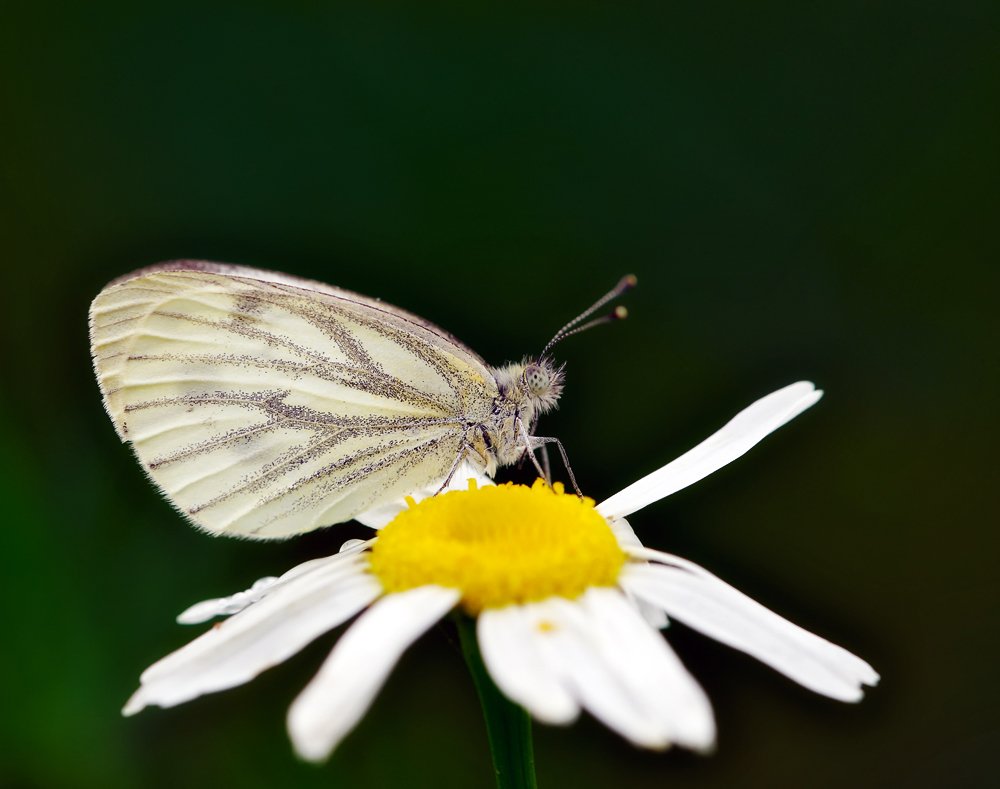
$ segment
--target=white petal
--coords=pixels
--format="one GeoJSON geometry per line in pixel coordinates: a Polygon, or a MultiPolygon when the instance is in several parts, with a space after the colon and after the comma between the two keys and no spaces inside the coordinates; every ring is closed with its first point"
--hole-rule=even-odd
{"type": "Polygon", "coordinates": [[[123,713],[130,716],[148,705],[173,706],[204,694],[240,685],[250,680],[266,669],[285,660],[320,635],[349,619],[382,593],[381,585],[365,571],[368,563],[361,556],[345,561],[331,562],[315,569],[302,571],[297,577],[266,595],[263,599],[215,626],[190,643],[154,664],[142,674],[140,687],[124,707],[123,713]]]}
{"type": "Polygon", "coordinates": [[[368,541],[352,540],[344,544],[338,554],[305,562],[291,569],[279,577],[267,577],[259,579],[247,590],[227,597],[210,599],[194,604],[180,614],[175,620],[180,624],[197,624],[218,616],[235,614],[299,576],[361,552],[373,543],[374,539],[368,541]]]}
{"type": "MultiPolygon", "coordinates": [[[[417,502],[434,495],[452,490],[464,490],[469,488],[469,478],[475,479],[479,487],[495,484],[493,480],[472,464],[466,461],[462,463],[452,476],[451,482],[441,491],[441,480],[410,495],[417,502]]],[[[393,520],[397,515],[408,507],[405,500],[401,499],[375,507],[355,516],[355,520],[366,526],[375,529],[380,529],[393,520]]]]}
{"type": "Polygon", "coordinates": [[[663,748],[669,745],[670,738],[661,721],[655,720],[629,689],[623,666],[610,664],[600,645],[600,639],[582,606],[574,601],[555,597],[523,607],[534,621],[532,633],[540,653],[550,669],[560,680],[564,688],[595,717],[636,745],[649,748],[663,748]]]}
{"type": "Polygon", "coordinates": [[[661,635],[641,619],[633,605],[616,589],[592,588],[580,599],[593,624],[592,631],[597,637],[606,662],[620,674],[633,696],[662,727],[670,741],[700,751],[711,750],[715,741],[715,726],[711,706],[706,695],[661,635]]]}
{"type": "Polygon", "coordinates": [[[615,517],[613,516],[606,519],[611,530],[619,544],[624,547],[642,547],[642,544],[628,521],[623,517],[615,517]]]}
{"type": "Polygon", "coordinates": [[[625,568],[619,578],[621,585],[651,603],[663,607],[669,616],[719,641],[749,654],[815,692],[844,701],[858,701],[863,695],[861,685],[876,685],[879,677],[869,664],[842,648],[782,618],[698,566],[679,558],[645,549],[642,556],[649,559],[654,554],[671,565],[633,565],[625,568]]]}
{"type": "Polygon", "coordinates": [[[299,579],[310,573],[314,573],[331,566],[344,562],[356,564],[356,557],[371,547],[375,543],[375,537],[365,541],[359,540],[348,541],[350,545],[346,543],[342,546],[338,553],[328,556],[307,561],[292,568],[281,575],[273,585],[265,589],[264,596],[270,594],[286,585],[294,579],[299,579]]]}
{"type": "Polygon", "coordinates": [[[293,579],[301,576],[308,572],[312,572],[329,565],[344,561],[363,552],[374,544],[376,537],[368,540],[352,540],[342,545],[338,553],[329,556],[307,561],[296,566],[285,572],[278,580],[274,587],[266,591],[270,592],[293,579]]]}
{"type": "Polygon", "coordinates": [[[823,393],[808,382],[798,382],[775,392],[757,401],[739,413],[722,428],[703,442],[665,466],[641,479],[597,506],[597,511],[608,518],[626,516],[698,481],[741,456],[769,434],[818,401],[823,393]]]}
{"type": "MultiPolygon", "coordinates": [[[[608,524],[621,547],[625,548],[642,548],[643,545],[626,519],[622,517],[613,517],[608,519],[608,524]]],[[[669,626],[669,619],[661,608],[649,604],[626,591],[626,594],[639,610],[645,620],[653,627],[659,630],[669,626]]]]}
{"type": "Polygon", "coordinates": [[[365,713],[402,653],[421,635],[449,611],[460,599],[460,591],[437,586],[425,586],[383,597],[356,621],[341,638],[317,674],[292,704],[288,716],[288,729],[296,750],[302,758],[313,761],[324,760],[365,713]]]}
{"type": "Polygon", "coordinates": [[[575,720],[579,713],[579,707],[572,695],[563,688],[557,675],[550,670],[538,649],[533,631],[536,621],[527,614],[522,606],[511,605],[498,609],[486,609],[478,616],[477,637],[484,663],[497,687],[508,697],[528,710],[536,719],[549,724],[566,724],[575,720]]]}
{"type": "Polygon", "coordinates": [[[361,552],[374,542],[374,538],[366,541],[358,540],[350,540],[345,543],[338,554],[305,562],[296,566],[279,577],[267,577],[259,579],[247,590],[227,597],[210,599],[194,604],[180,614],[176,620],[179,624],[197,624],[218,616],[235,614],[286,584],[292,579],[339,561],[361,552]]]}
{"type": "Polygon", "coordinates": [[[277,577],[269,576],[257,580],[250,588],[227,597],[210,599],[194,604],[177,616],[176,621],[180,624],[199,624],[217,616],[230,615],[237,613],[252,604],[260,600],[273,585],[279,580],[277,577]]]}

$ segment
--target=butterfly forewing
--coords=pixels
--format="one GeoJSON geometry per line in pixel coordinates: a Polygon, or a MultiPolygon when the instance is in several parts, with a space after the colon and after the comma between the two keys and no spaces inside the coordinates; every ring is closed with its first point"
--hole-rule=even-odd
{"type": "Polygon", "coordinates": [[[267,272],[201,263],[178,263],[142,271],[110,285],[95,299],[91,312],[91,335],[95,366],[108,411],[122,439],[130,442],[148,474],[178,508],[205,530],[262,538],[286,536],[346,520],[373,506],[443,480],[465,450],[466,425],[482,422],[497,392],[492,376],[479,358],[440,329],[396,308],[344,291],[267,272]]]}

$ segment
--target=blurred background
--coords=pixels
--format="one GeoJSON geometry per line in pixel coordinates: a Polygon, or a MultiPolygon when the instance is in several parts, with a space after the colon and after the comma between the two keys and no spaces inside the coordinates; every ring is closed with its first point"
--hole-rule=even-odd
{"type": "Polygon", "coordinates": [[[782,614],[867,658],[884,681],[857,707],[818,698],[744,656],[675,625],[668,637],[714,702],[721,736],[714,757],[639,752],[588,718],[569,728],[535,728],[540,786],[985,786],[995,779],[1000,736],[996,486],[1000,16],[994,2],[691,3],[687,2],[486,4],[173,2],[5,5],[0,30],[0,237],[3,241],[0,578],[2,606],[0,782],[4,787],[317,786],[489,787],[493,778],[473,686],[445,627],[432,632],[405,656],[369,714],[324,767],[297,762],[284,731],[284,713],[335,640],[332,634],[246,687],[125,720],[118,713],[145,666],[195,635],[172,619],[191,602],[244,589],[255,579],[329,553],[362,529],[348,525],[283,544],[249,544],[197,534],[151,488],[104,414],[90,367],[85,311],[107,280],[162,259],[192,257],[274,268],[378,296],[440,323],[495,364],[537,351],[558,327],[628,271],[639,275],[627,322],[565,342],[568,391],[542,433],[563,438],[584,491],[600,500],[694,445],[752,400],[796,379],[812,379],[828,393],[819,405],[711,478],[634,516],[644,541],[695,560],[782,614]]]}

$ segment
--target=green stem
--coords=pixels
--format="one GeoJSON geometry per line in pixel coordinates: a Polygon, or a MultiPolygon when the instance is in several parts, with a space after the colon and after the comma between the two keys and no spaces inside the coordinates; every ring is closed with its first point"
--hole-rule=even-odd
{"type": "Polygon", "coordinates": [[[483,662],[475,632],[475,620],[463,614],[458,614],[455,618],[458,629],[462,651],[474,681],[483,711],[498,789],[536,789],[536,782],[530,717],[523,708],[507,699],[494,684],[483,662]]]}

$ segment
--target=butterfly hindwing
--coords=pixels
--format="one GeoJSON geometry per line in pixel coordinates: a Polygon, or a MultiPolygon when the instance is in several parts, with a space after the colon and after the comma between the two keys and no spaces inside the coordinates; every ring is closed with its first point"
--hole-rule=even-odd
{"type": "Polygon", "coordinates": [[[108,411],[122,439],[130,442],[144,468],[175,506],[205,530],[262,538],[282,537],[350,519],[371,506],[443,480],[464,450],[465,426],[486,417],[481,411],[496,396],[495,383],[480,359],[442,330],[391,306],[330,287],[255,270],[198,263],[176,263],[144,270],[109,285],[95,300],[91,310],[91,335],[95,366],[108,411]]]}

